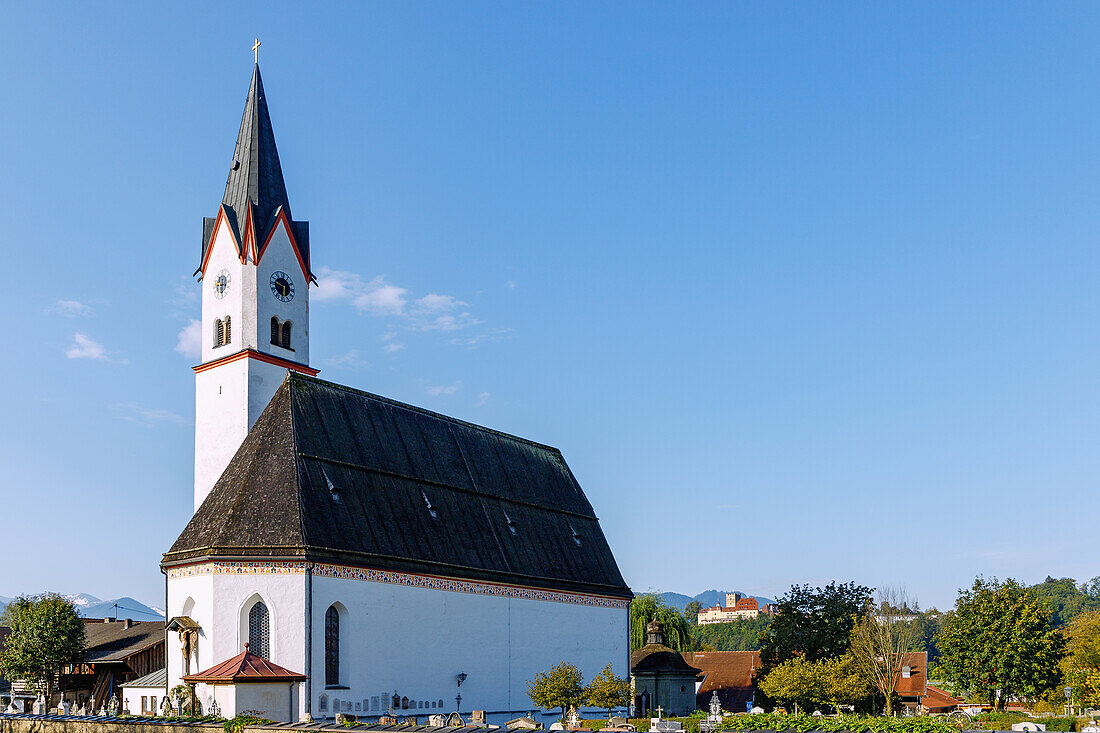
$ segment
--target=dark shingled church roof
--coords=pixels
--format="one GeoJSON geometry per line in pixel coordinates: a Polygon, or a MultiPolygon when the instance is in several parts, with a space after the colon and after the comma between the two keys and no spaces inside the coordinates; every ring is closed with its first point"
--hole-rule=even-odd
{"type": "Polygon", "coordinates": [[[290,372],[205,500],[163,560],[166,565],[217,557],[299,558],[354,566],[631,598],[591,506],[559,450],[381,397],[290,372]]]}
{"type": "MultiPolygon", "coordinates": [[[[273,228],[280,207],[284,210],[304,261],[308,267],[309,232],[307,222],[294,222],[292,216],[258,64],[253,74],[223,198],[225,215],[239,245],[243,244],[244,230],[250,209],[259,248],[273,228]]],[[[204,218],[202,261],[205,260],[216,218],[204,218]]]]}

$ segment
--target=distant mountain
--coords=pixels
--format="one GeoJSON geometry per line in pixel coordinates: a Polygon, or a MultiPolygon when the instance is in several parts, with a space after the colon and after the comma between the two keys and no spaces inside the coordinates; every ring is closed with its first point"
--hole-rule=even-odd
{"type": "Polygon", "coordinates": [[[88,594],[66,594],[62,596],[74,604],[73,605],[77,607],[78,611],[96,604],[103,603],[100,599],[88,594]]]}
{"type": "MultiPolygon", "coordinates": [[[[705,608],[724,603],[727,591],[707,590],[693,597],[673,592],[664,592],[656,594],[664,603],[681,611],[692,601],[697,601],[705,608]]],[[[772,598],[753,596],[761,606],[775,602],[772,598]]]]}
{"type": "MultiPolygon", "coordinates": [[[[90,619],[117,618],[123,619],[128,618],[137,621],[149,621],[164,620],[164,615],[162,609],[150,607],[130,597],[122,597],[105,601],[88,594],[63,594],[63,597],[72,602],[81,617],[90,619]]],[[[0,613],[2,613],[12,598],[0,596],[0,613]]]]}
{"type": "Polygon", "coordinates": [[[79,615],[85,618],[118,618],[123,619],[127,618],[137,621],[152,621],[163,620],[164,614],[130,597],[122,597],[120,598],[97,602],[78,609],[79,615]]]}

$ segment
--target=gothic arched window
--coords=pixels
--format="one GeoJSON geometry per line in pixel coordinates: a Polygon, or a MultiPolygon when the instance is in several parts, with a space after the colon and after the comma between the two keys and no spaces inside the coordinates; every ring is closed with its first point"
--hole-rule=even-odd
{"type": "Polygon", "coordinates": [[[227,344],[231,342],[231,320],[229,315],[226,315],[224,323],[224,339],[223,343],[227,344]]]}
{"type": "Polygon", "coordinates": [[[257,601],[248,612],[248,628],[249,648],[250,652],[266,659],[270,658],[270,631],[269,612],[263,601],[257,601]]]}
{"type": "Polygon", "coordinates": [[[340,623],[339,612],[335,606],[330,606],[326,612],[325,621],[325,678],[327,686],[339,685],[339,661],[340,623]]]}
{"type": "Polygon", "coordinates": [[[216,319],[214,323],[213,340],[213,347],[217,348],[225,343],[225,334],[224,325],[221,319],[216,319]]]}
{"type": "Polygon", "coordinates": [[[292,323],[289,321],[285,321],[282,325],[280,345],[284,348],[290,349],[292,323]]]}
{"type": "Polygon", "coordinates": [[[280,333],[280,325],[277,316],[272,316],[270,320],[270,343],[274,345],[279,345],[280,333]]]}

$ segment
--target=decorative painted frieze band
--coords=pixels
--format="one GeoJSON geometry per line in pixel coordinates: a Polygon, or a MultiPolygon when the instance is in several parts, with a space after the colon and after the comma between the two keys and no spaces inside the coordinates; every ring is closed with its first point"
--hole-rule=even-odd
{"type": "MultiPolygon", "coordinates": [[[[624,609],[629,606],[629,601],[618,598],[572,593],[424,575],[420,575],[320,563],[313,566],[315,576],[391,584],[455,592],[591,606],[624,609]]],[[[300,561],[272,562],[207,562],[168,568],[169,579],[174,579],[207,575],[273,574],[304,575],[308,564],[300,561]]]]}

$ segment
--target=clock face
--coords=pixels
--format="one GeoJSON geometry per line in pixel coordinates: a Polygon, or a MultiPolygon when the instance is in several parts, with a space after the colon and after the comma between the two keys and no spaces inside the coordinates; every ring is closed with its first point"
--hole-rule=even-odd
{"type": "Polygon", "coordinates": [[[213,283],[213,288],[214,294],[217,299],[222,299],[225,295],[228,289],[230,282],[230,275],[228,271],[223,268],[218,274],[213,283]]]}
{"type": "Polygon", "coordinates": [[[294,296],[294,286],[292,281],[286,273],[279,271],[275,271],[271,276],[269,281],[272,293],[275,297],[284,302],[292,300],[294,296]]]}

